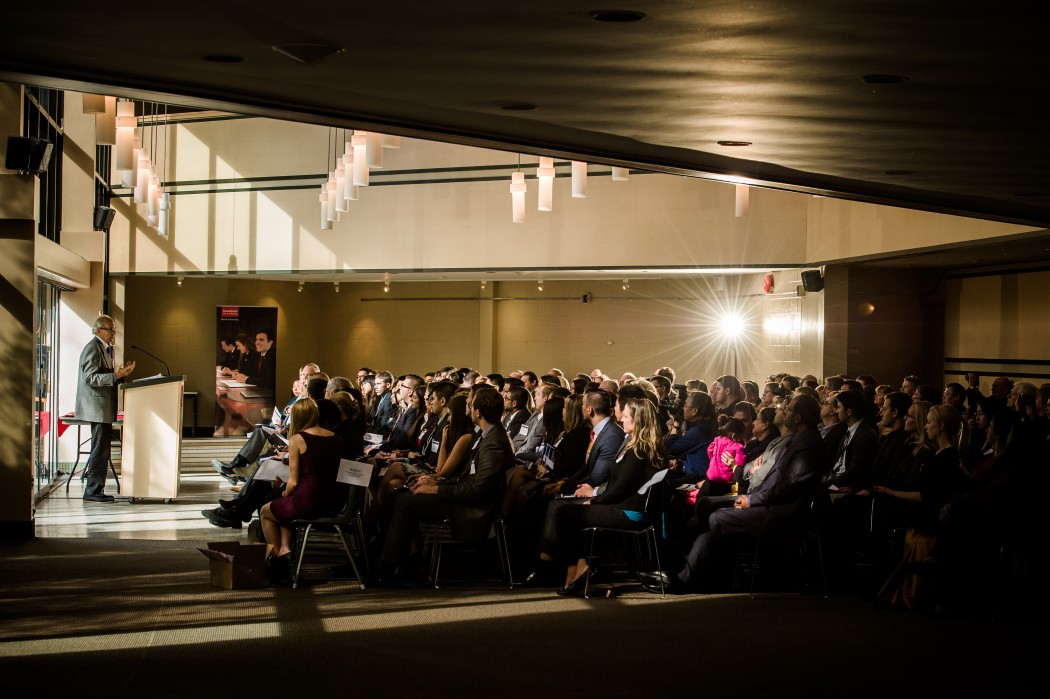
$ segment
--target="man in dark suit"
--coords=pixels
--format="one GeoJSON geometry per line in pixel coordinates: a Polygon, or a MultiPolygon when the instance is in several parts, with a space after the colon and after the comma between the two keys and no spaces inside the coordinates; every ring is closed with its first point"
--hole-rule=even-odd
{"type": "Polygon", "coordinates": [[[561,490],[562,494],[573,494],[580,485],[587,485],[593,488],[608,482],[610,470],[617,454],[624,441],[624,430],[615,421],[612,416],[613,398],[609,392],[599,389],[586,392],[583,404],[584,415],[592,425],[590,441],[584,462],[579,470],[562,485],[561,490]]]}
{"type": "Polygon", "coordinates": [[[506,385],[501,392],[504,402],[504,415],[501,421],[507,433],[512,439],[519,434],[521,427],[531,416],[528,406],[529,395],[524,387],[506,385]]]}
{"type": "Polygon", "coordinates": [[[682,588],[693,580],[722,536],[729,534],[760,533],[778,527],[789,525],[809,507],[825,467],[823,448],[817,428],[819,417],[819,404],[810,396],[798,395],[784,407],[785,425],[791,432],[790,441],[761,485],[748,493],[734,498],[701,498],[697,509],[712,505],[717,508],[706,519],[706,528],[693,543],[682,568],[675,574],[664,572],[654,575],[640,575],[645,583],[659,585],[658,574],[670,588],[682,588]]]}
{"type": "Polygon", "coordinates": [[[91,422],[91,450],[84,469],[86,482],[83,499],[89,502],[114,502],[113,496],[104,494],[107,467],[109,462],[112,432],[111,425],[116,419],[117,403],[116,386],[135,369],[135,362],[129,362],[117,367],[113,355],[113,344],[116,334],[113,318],[106,315],[100,315],[93,324],[92,331],[94,336],[83,349],[80,358],[75,410],[75,418],[91,422]]]}
{"type": "Polygon", "coordinates": [[[879,435],[867,420],[868,406],[866,397],[858,391],[844,390],[835,395],[835,402],[840,424],[846,424],[846,430],[838,446],[836,458],[825,478],[825,486],[839,491],[850,492],[870,482],[874,469],[879,447],[879,435]]]}
{"type": "Polygon", "coordinates": [[[396,411],[393,393],[393,377],[389,372],[381,371],[376,375],[374,383],[373,407],[370,411],[369,426],[371,432],[386,436],[389,431],[389,424],[393,418],[396,411]]]}
{"type": "Polygon", "coordinates": [[[263,388],[274,389],[276,376],[276,351],[274,347],[274,334],[272,330],[265,329],[256,333],[255,340],[256,353],[249,358],[249,362],[244,373],[234,372],[233,379],[263,388]]]}
{"type": "Polygon", "coordinates": [[[501,423],[503,399],[495,389],[481,389],[475,394],[471,410],[472,421],[481,429],[480,437],[472,446],[469,464],[460,477],[440,482],[429,476],[418,478],[410,494],[402,495],[395,504],[390,526],[380,559],[380,575],[376,583],[381,586],[395,586],[401,583],[403,572],[398,568],[403,564],[420,521],[439,521],[450,518],[454,535],[461,540],[479,539],[485,537],[500,506],[505,474],[515,463],[510,441],[501,423]]]}

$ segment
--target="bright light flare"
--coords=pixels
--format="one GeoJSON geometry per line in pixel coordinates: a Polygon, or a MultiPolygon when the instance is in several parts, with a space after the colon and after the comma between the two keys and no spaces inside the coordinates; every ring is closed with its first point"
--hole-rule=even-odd
{"type": "Polygon", "coordinates": [[[722,333],[727,339],[736,340],[741,338],[745,332],[745,321],[739,314],[733,313],[725,313],[719,320],[719,326],[722,333]]]}

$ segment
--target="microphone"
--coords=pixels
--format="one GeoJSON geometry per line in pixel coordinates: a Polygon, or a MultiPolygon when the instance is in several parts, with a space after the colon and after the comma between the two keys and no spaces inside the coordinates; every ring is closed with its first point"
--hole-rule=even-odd
{"type": "Polygon", "coordinates": [[[138,346],[133,344],[131,348],[137,350],[158,361],[164,365],[165,369],[166,375],[170,377],[170,369],[166,363],[161,359],[155,355],[138,346]]]}

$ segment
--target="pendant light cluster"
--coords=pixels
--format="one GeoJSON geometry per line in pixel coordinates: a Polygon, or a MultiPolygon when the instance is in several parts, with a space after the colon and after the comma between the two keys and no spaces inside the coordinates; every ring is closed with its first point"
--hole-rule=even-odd
{"type": "Polygon", "coordinates": [[[133,101],[98,95],[83,95],[84,114],[95,114],[96,144],[113,146],[115,170],[119,173],[122,187],[131,188],[133,203],[144,206],[147,224],[163,236],[167,236],[171,202],[170,195],[162,186],[157,167],[160,153],[164,153],[163,160],[167,166],[168,125],[166,105],[163,128],[158,125],[160,106],[152,102],[149,128],[144,125],[140,128],[133,101]]]}
{"type": "MultiPolygon", "coordinates": [[[[548,212],[553,210],[553,185],[556,175],[554,159],[550,157],[540,156],[536,174],[538,185],[538,202],[537,207],[539,211],[548,212]]],[[[524,175],[520,170],[520,154],[519,157],[519,169],[512,173],[510,188],[512,199],[512,222],[521,224],[525,219],[525,206],[524,199],[527,188],[524,175]]],[[[571,161],[571,189],[573,198],[587,198],[587,162],[571,161]]],[[[612,169],[612,180],[617,181],[628,181],[629,169],[615,166],[612,169]]]]}
{"type": "Polygon", "coordinates": [[[369,170],[384,168],[384,149],[400,149],[400,137],[358,130],[354,130],[348,140],[345,135],[340,139],[338,129],[330,132],[327,165],[332,166],[327,180],[321,187],[319,198],[322,230],[331,230],[332,223],[341,219],[341,214],[349,212],[350,202],[359,200],[360,188],[369,186],[369,170]],[[338,145],[341,141],[343,145],[340,153],[338,145]]]}

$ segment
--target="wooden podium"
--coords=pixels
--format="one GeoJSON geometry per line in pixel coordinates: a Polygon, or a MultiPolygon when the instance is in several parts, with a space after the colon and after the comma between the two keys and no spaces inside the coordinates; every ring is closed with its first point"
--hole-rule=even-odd
{"type": "Polygon", "coordinates": [[[123,481],[121,495],[133,502],[138,498],[162,499],[167,502],[178,496],[180,484],[181,441],[185,376],[173,376],[147,379],[120,384],[124,397],[124,415],[122,449],[122,467],[123,481]]]}

